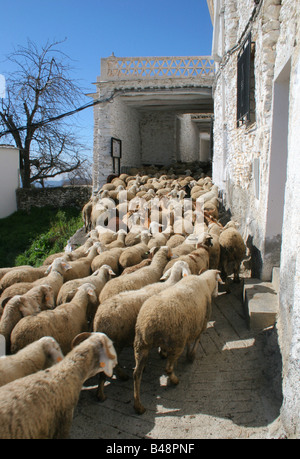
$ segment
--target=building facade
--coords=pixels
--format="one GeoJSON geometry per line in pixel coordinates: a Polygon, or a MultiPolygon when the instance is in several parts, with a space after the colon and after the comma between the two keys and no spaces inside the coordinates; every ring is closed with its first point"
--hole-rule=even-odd
{"type": "Polygon", "coordinates": [[[125,172],[131,168],[146,165],[169,166],[178,161],[206,161],[209,155],[211,120],[213,110],[212,87],[214,76],[214,64],[210,57],[120,57],[112,56],[101,59],[101,73],[96,82],[96,92],[90,95],[95,100],[94,115],[94,173],[93,182],[95,191],[105,183],[108,175],[121,171],[125,172]],[[112,145],[116,145],[116,158],[112,159],[112,145]]]}
{"type": "Polygon", "coordinates": [[[300,173],[300,0],[207,0],[214,28],[212,48],[212,56],[216,63],[216,73],[213,91],[214,105],[214,129],[213,182],[219,186],[225,206],[239,223],[240,228],[252,256],[252,276],[265,280],[271,280],[273,267],[280,267],[280,279],[278,328],[283,364],[283,390],[284,400],[281,412],[282,425],[289,436],[300,437],[300,230],[300,199],[299,195],[300,173]]]}

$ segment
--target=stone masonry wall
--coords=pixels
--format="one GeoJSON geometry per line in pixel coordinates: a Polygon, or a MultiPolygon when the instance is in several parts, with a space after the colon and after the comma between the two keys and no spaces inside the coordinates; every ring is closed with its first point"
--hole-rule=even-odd
{"type": "Polygon", "coordinates": [[[16,190],[17,200],[17,206],[18,210],[22,210],[29,211],[31,207],[47,207],[45,206],[54,207],[75,207],[82,208],[85,203],[90,199],[92,191],[92,186],[86,185],[82,186],[67,186],[54,188],[32,189],[26,190],[21,188],[16,190]]]}
{"type": "Polygon", "coordinates": [[[280,33],[276,48],[275,74],[278,74],[290,59],[289,112],[289,123],[287,172],[285,192],[285,203],[283,223],[281,258],[280,262],[279,327],[279,338],[283,361],[283,388],[284,400],[281,412],[281,420],[288,435],[293,438],[300,438],[300,394],[299,390],[300,372],[300,231],[300,196],[299,192],[300,186],[299,148],[300,142],[300,6],[300,0],[282,0],[279,19],[280,23],[280,33]]]}
{"type": "Polygon", "coordinates": [[[233,215],[240,223],[240,229],[252,250],[257,256],[254,262],[253,271],[256,277],[270,277],[271,271],[263,272],[263,261],[265,254],[264,240],[266,223],[266,210],[268,195],[270,153],[271,125],[274,69],[276,52],[276,44],[279,34],[279,17],[278,0],[265,0],[253,21],[250,20],[255,6],[252,1],[240,3],[225,0],[225,10],[224,14],[225,28],[225,51],[216,80],[214,95],[215,105],[214,148],[214,180],[223,192],[226,207],[230,209],[233,215]],[[237,56],[241,45],[251,30],[251,39],[255,44],[254,66],[255,84],[254,88],[255,110],[255,119],[248,125],[237,127],[236,115],[237,99],[237,56]],[[259,173],[255,177],[254,170],[255,160],[259,165],[259,173]]]}
{"type": "Polygon", "coordinates": [[[224,196],[226,207],[230,208],[233,217],[239,221],[241,230],[245,238],[249,237],[252,245],[256,250],[256,255],[254,277],[266,278],[272,265],[267,263],[270,258],[274,262],[274,253],[279,254],[277,261],[280,266],[279,309],[277,326],[282,357],[282,376],[283,402],[280,418],[284,433],[290,438],[300,438],[300,397],[299,392],[300,344],[300,213],[300,171],[299,162],[300,124],[300,0],[262,0],[257,7],[257,13],[253,17],[254,2],[248,0],[244,2],[224,0],[225,42],[225,53],[219,67],[214,90],[215,114],[213,180],[220,188],[224,196]],[[270,204],[276,209],[270,189],[274,149],[272,143],[276,137],[272,131],[272,126],[279,126],[279,135],[286,136],[285,128],[280,131],[280,116],[286,116],[279,106],[274,112],[276,92],[283,81],[287,81],[288,93],[288,119],[282,119],[282,127],[286,122],[288,126],[287,157],[279,152],[279,169],[286,174],[282,233],[271,253],[267,251],[268,236],[267,232],[270,204]],[[237,58],[241,37],[245,38],[250,30],[255,47],[254,69],[255,75],[255,104],[256,118],[250,125],[236,128],[236,88],[237,58]],[[275,125],[274,121],[276,116],[279,117],[275,125]],[[282,71],[290,74],[282,76],[282,71]]]}

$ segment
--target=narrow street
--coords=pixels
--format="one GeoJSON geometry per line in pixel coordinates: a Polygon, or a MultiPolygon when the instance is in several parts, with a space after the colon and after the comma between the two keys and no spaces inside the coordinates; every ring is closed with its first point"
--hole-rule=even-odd
{"type": "Polygon", "coordinates": [[[186,363],[184,354],[179,360],[176,374],[181,379],[177,387],[168,387],[164,364],[154,348],[151,353],[142,379],[141,390],[141,399],[147,410],[142,416],[135,414],[133,407],[133,387],[132,372],[134,361],[132,348],[123,351],[121,363],[128,369],[129,379],[126,383],[115,379],[110,380],[106,387],[107,400],[101,403],[96,400],[97,377],[87,381],[81,393],[79,402],[74,414],[70,438],[75,439],[155,439],[199,439],[272,438],[272,425],[278,419],[281,403],[281,361],[277,343],[276,333],[272,328],[256,333],[247,329],[242,302],[242,284],[232,284],[232,292],[228,294],[222,292],[222,285],[218,296],[213,305],[213,313],[207,329],[202,335],[196,358],[193,364],[186,363]]]}

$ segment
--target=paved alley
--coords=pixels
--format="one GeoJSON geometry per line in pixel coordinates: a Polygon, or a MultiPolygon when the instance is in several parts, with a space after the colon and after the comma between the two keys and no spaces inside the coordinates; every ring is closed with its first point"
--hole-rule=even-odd
{"type": "Polygon", "coordinates": [[[247,328],[242,303],[242,284],[232,284],[232,290],[230,294],[220,291],[218,298],[214,301],[212,316],[207,329],[202,335],[194,364],[187,363],[183,354],[179,360],[176,373],[180,380],[177,387],[169,387],[164,369],[165,362],[160,359],[156,350],[152,350],[141,382],[141,401],[148,410],[142,415],[137,415],[133,408],[133,387],[132,372],[134,361],[132,349],[123,350],[121,364],[127,368],[130,378],[126,383],[112,378],[106,386],[107,401],[101,403],[96,400],[97,377],[91,379],[86,382],[74,415],[70,438],[75,439],[181,439],[270,438],[270,426],[278,419],[281,403],[281,361],[274,329],[269,329],[256,333],[247,328]]]}

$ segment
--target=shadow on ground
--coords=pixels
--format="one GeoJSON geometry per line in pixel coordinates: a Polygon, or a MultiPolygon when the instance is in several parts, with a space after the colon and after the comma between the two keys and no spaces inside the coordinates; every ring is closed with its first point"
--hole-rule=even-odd
{"type": "Polygon", "coordinates": [[[278,418],[282,401],[281,386],[281,359],[277,341],[276,328],[272,327],[255,333],[247,328],[242,302],[242,284],[232,284],[231,293],[220,292],[214,303],[212,316],[207,329],[202,335],[196,358],[192,364],[186,363],[184,354],[179,359],[176,373],[180,380],[177,387],[169,386],[165,371],[165,361],[160,359],[156,350],[152,350],[141,382],[141,400],[147,411],[142,415],[137,415],[133,408],[133,388],[132,371],[134,367],[133,349],[125,349],[121,356],[121,364],[125,366],[130,377],[126,383],[112,378],[106,386],[107,401],[101,403],[96,400],[97,377],[87,381],[81,393],[78,405],[75,411],[70,438],[135,439],[147,438],[158,439],[244,438],[267,438],[270,425],[278,418]]]}

